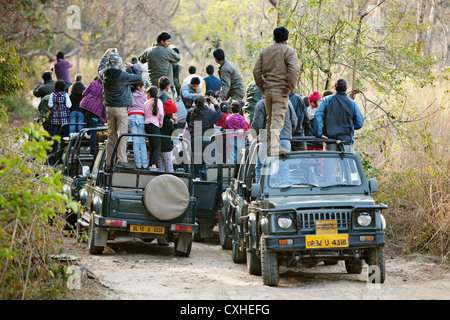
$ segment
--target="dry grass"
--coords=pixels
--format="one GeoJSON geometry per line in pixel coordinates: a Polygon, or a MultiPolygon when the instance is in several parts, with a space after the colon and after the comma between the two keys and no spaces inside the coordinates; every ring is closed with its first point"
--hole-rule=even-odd
{"type": "Polygon", "coordinates": [[[377,201],[387,203],[390,207],[385,213],[388,224],[387,231],[389,246],[393,253],[408,253],[415,252],[439,255],[441,261],[448,261],[450,257],[450,152],[449,144],[450,138],[450,129],[448,125],[450,118],[449,96],[444,92],[448,87],[448,81],[443,81],[434,87],[425,89],[410,88],[411,99],[417,107],[417,117],[423,119],[402,125],[401,130],[386,130],[383,137],[376,144],[360,147],[372,157],[372,165],[377,168],[377,176],[380,186],[380,190],[377,201]],[[400,139],[399,133],[403,134],[400,139]]]}

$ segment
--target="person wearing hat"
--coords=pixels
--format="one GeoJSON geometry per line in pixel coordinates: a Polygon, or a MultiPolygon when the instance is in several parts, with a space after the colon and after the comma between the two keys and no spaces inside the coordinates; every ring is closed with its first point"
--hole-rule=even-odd
{"type": "Polygon", "coordinates": [[[291,47],[287,45],[289,32],[285,27],[281,26],[274,29],[273,33],[275,42],[262,50],[257,59],[253,70],[253,74],[256,84],[259,88],[265,97],[266,103],[267,124],[266,128],[267,132],[268,149],[268,153],[272,155],[283,154],[289,153],[290,151],[280,146],[280,132],[284,125],[284,118],[288,108],[289,94],[296,89],[299,73],[299,62],[296,51],[291,47]]]}
{"type": "MultiPolygon", "coordinates": [[[[177,123],[177,108],[175,104],[169,98],[164,104],[164,113],[165,113],[162,127],[161,128],[161,135],[172,136],[174,130],[177,123]]],[[[160,157],[158,163],[158,168],[164,171],[169,172],[174,172],[173,166],[172,155],[173,143],[170,138],[162,138],[161,145],[161,152],[160,157]]]]}
{"type": "MultiPolygon", "coordinates": [[[[131,91],[131,85],[136,84],[143,80],[136,64],[127,63],[123,63],[121,58],[117,52],[113,52],[112,49],[108,49],[105,53],[100,62],[98,68],[98,73],[103,82],[103,102],[106,107],[107,112],[108,132],[108,141],[106,147],[106,162],[109,167],[111,163],[111,159],[114,148],[119,136],[128,132],[128,115],[127,108],[133,105],[133,99],[131,91]],[[134,73],[132,74],[122,70],[122,67],[126,68],[131,67],[134,73]]],[[[134,167],[128,164],[126,149],[127,145],[127,139],[121,139],[120,143],[117,150],[117,163],[111,164],[122,168],[131,169],[134,167]]]]}
{"type": "Polygon", "coordinates": [[[314,91],[308,98],[308,104],[309,102],[308,111],[308,116],[311,121],[313,120],[314,116],[315,113],[320,102],[322,98],[319,92],[318,91],[314,91]]]}
{"type": "MultiPolygon", "coordinates": [[[[355,101],[349,98],[346,93],[347,89],[347,81],[341,78],[336,81],[335,86],[336,93],[323,99],[316,111],[314,117],[314,133],[316,137],[321,137],[340,140],[343,142],[345,152],[354,153],[354,138],[353,140],[354,130],[360,129],[364,123],[364,119],[355,101]]],[[[327,143],[326,146],[326,150],[339,150],[337,144],[327,143]]]]}

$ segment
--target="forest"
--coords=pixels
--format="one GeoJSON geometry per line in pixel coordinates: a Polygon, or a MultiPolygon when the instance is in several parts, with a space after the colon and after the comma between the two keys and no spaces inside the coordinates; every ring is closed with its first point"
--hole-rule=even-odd
{"type": "MultiPolygon", "coordinates": [[[[368,177],[377,178],[380,188],[375,201],[386,204],[388,254],[429,254],[442,263],[450,262],[450,127],[450,0],[168,0],[164,1],[150,0],[24,0],[8,1],[0,0],[0,66],[1,140],[7,142],[0,149],[0,246],[0,297],[29,298],[32,290],[23,290],[32,274],[35,279],[51,272],[55,280],[61,272],[54,266],[45,265],[47,252],[56,250],[61,241],[46,229],[47,217],[63,209],[71,201],[58,194],[60,174],[44,167],[43,155],[46,145],[43,130],[34,122],[38,112],[33,106],[32,91],[43,71],[48,70],[58,51],[62,51],[73,66],[71,75],[81,74],[87,83],[95,77],[100,59],[108,48],[116,48],[126,62],[139,55],[154,42],[159,31],[168,31],[172,36],[172,44],[179,49],[181,57],[181,80],[187,75],[189,65],[196,66],[199,75],[205,76],[205,66],[212,64],[218,68],[211,53],[217,48],[223,48],[227,58],[236,64],[246,84],[252,81],[253,64],[262,49],[273,42],[272,30],[283,24],[290,32],[288,44],[296,50],[300,63],[300,75],[296,93],[307,97],[314,91],[332,90],[335,79],[343,77],[348,80],[350,97],[356,101],[365,119],[364,127],[357,133],[355,147],[363,161],[368,177]],[[22,276],[16,279],[10,268],[16,264],[22,266],[22,276]],[[23,249],[23,241],[28,241],[38,251],[23,249]],[[28,159],[38,160],[43,166],[32,166],[28,159]],[[54,241],[46,247],[44,237],[51,237],[54,241]],[[12,278],[6,291],[4,279],[12,278]],[[35,137],[41,144],[23,137],[35,137]],[[31,264],[36,259],[43,264],[31,264]]],[[[57,294],[49,291],[48,296],[57,294]]]]}

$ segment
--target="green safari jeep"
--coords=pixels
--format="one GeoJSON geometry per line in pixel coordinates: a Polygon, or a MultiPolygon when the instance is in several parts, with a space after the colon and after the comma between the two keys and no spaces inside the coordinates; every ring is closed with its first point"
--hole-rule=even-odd
{"type": "MultiPolygon", "coordinates": [[[[279,265],[294,266],[300,262],[310,267],[322,260],[327,264],[334,264],[343,259],[347,273],[358,274],[363,271],[363,260],[369,265],[369,282],[383,283],[385,279],[385,259],[384,255],[385,235],[384,231],[386,223],[381,211],[387,206],[375,204],[372,194],[377,191],[378,185],[375,179],[367,180],[359,156],[341,151],[297,151],[285,156],[267,156],[262,163],[260,181],[255,181],[257,166],[258,150],[261,144],[255,142],[242,153],[242,163],[235,172],[229,189],[223,195],[223,207],[219,221],[219,234],[223,248],[227,249],[231,247],[234,263],[247,262],[248,273],[262,276],[264,285],[277,286],[279,282],[279,265]]],[[[335,141],[311,138],[315,143],[335,141]]]]}
{"type": "MultiPolygon", "coordinates": [[[[110,161],[106,162],[106,144],[100,144],[91,173],[83,189],[80,193],[80,200],[85,209],[77,221],[79,229],[88,227],[88,249],[91,254],[102,254],[107,242],[121,236],[139,238],[147,242],[158,239],[168,242],[174,242],[175,255],[187,257],[191,250],[193,234],[199,230],[196,221],[196,200],[193,194],[193,169],[188,172],[167,172],[159,170],[121,168],[114,166],[117,149],[120,140],[133,136],[171,138],[170,136],[143,134],[122,134],[118,139],[110,161]]],[[[132,152],[127,154],[129,164],[134,165],[134,156],[132,152]]]]}
{"type": "MultiPolygon", "coordinates": [[[[100,131],[107,130],[107,127],[99,127],[97,128],[85,128],[71,138],[64,138],[62,144],[60,145],[65,147],[58,152],[60,155],[56,168],[62,172],[62,176],[61,180],[62,184],[62,191],[75,201],[80,201],[80,191],[86,182],[94,161],[94,155],[91,155],[89,149],[90,141],[86,136],[94,131],[100,131]]],[[[65,229],[73,229],[76,224],[77,217],[77,213],[72,212],[72,210],[68,208],[65,216],[66,224],[65,229]]]]}

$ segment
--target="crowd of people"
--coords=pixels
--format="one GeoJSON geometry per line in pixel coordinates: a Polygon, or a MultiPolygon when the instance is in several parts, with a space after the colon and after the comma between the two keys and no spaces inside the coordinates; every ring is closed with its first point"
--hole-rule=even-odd
{"type": "MultiPolygon", "coordinates": [[[[171,44],[171,35],[165,31],[158,34],[156,42],[129,63],[123,61],[116,49],[107,49],[98,65],[98,76],[87,86],[83,85],[81,75],[77,75],[72,83],[69,69],[73,67],[60,51],[49,71],[42,73],[42,82],[35,87],[33,94],[41,99],[39,120],[50,135],[72,136],[84,127],[75,123],[85,123],[87,127],[93,128],[104,124],[108,124],[108,138],[106,148],[106,161],[110,165],[113,150],[120,135],[125,133],[166,135],[171,136],[177,130],[190,139],[196,175],[201,176],[204,163],[203,152],[212,140],[204,134],[210,132],[226,132],[222,158],[226,163],[236,163],[238,151],[245,146],[246,131],[252,129],[263,143],[262,150],[270,155],[278,155],[309,149],[321,149],[323,145],[314,145],[292,139],[296,137],[312,136],[342,140],[347,152],[354,152],[353,132],[363,127],[364,119],[355,102],[347,96],[347,81],[342,78],[337,80],[334,87],[335,93],[327,90],[321,94],[317,91],[303,97],[296,93],[300,66],[296,51],[287,44],[289,32],[285,27],[276,27],[273,32],[274,43],[263,49],[258,56],[253,71],[254,80],[245,87],[241,76],[236,66],[226,58],[225,52],[219,48],[212,53],[218,68],[216,77],[214,65],[210,64],[205,67],[206,77],[200,77],[195,66],[188,67],[189,76],[180,80],[180,51],[171,44]],[[147,63],[148,79],[143,74],[143,67],[147,63]],[[72,124],[68,128],[62,129],[66,124],[72,124]]],[[[174,147],[172,140],[155,136],[149,137],[149,151],[145,138],[141,136],[131,136],[136,168],[161,170],[173,172],[174,166],[172,162],[174,147]]],[[[127,139],[121,139],[117,151],[117,162],[111,165],[127,169],[134,168],[127,160],[127,139]]],[[[91,135],[90,153],[94,155],[96,151],[96,136],[94,131],[91,135]]],[[[326,149],[335,150],[336,145],[326,144],[326,149]]]]}

